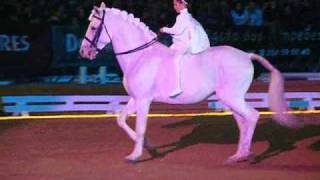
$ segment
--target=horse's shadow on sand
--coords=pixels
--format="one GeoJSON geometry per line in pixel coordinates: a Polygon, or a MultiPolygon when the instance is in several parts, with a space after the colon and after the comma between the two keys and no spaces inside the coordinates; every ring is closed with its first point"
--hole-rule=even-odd
{"type": "MultiPolygon", "coordinates": [[[[193,125],[195,127],[189,134],[185,135],[175,142],[158,146],[156,148],[161,151],[161,156],[164,156],[168,154],[187,147],[190,146],[202,143],[217,144],[237,144],[238,142],[239,131],[235,122],[232,118],[220,117],[211,118],[207,117],[203,117],[201,118],[195,118],[175,123],[165,125],[163,128],[170,128],[174,129],[185,126],[193,125]],[[165,149],[164,152],[160,150],[165,149]]],[[[295,149],[297,142],[307,138],[320,136],[320,125],[307,125],[301,129],[295,130],[289,129],[281,126],[268,119],[264,119],[257,125],[253,139],[253,142],[262,141],[266,141],[269,143],[269,147],[263,152],[257,155],[255,159],[252,163],[258,163],[264,160],[277,155],[281,153],[295,149]]],[[[310,145],[309,148],[314,151],[320,151],[320,139],[310,145]]]]}

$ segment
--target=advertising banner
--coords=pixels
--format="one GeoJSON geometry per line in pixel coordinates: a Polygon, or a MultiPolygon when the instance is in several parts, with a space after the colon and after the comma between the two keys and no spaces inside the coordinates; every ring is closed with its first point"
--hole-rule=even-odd
{"type": "MultiPolygon", "coordinates": [[[[84,65],[89,67],[108,66],[108,71],[119,72],[119,66],[112,51],[112,46],[109,45],[98,55],[96,60],[91,61],[80,57],[79,52],[79,48],[87,27],[71,26],[41,26],[23,25],[19,26],[13,25],[1,26],[0,31],[0,77],[23,76],[34,76],[48,73],[55,69],[70,68],[77,68],[84,65]]],[[[287,31],[287,30],[272,32],[265,28],[261,29],[226,29],[212,28],[213,31],[208,31],[209,36],[212,46],[223,45],[230,45],[249,52],[254,52],[265,57],[280,70],[283,72],[320,72],[320,30],[316,29],[293,30],[287,31]]],[[[163,43],[169,46],[170,37],[166,36],[166,38],[160,38],[163,43]]],[[[260,72],[265,71],[263,67],[257,66],[255,71],[260,72]]]]}
{"type": "Polygon", "coordinates": [[[51,28],[40,26],[30,26],[22,25],[20,26],[2,26],[0,30],[0,68],[2,76],[10,76],[33,75],[39,73],[47,69],[50,64],[51,56],[50,29],[51,28]]]}
{"type": "Polygon", "coordinates": [[[80,65],[91,66],[103,66],[107,65],[116,64],[116,61],[112,51],[112,47],[110,44],[106,47],[104,49],[97,57],[97,59],[91,61],[91,60],[81,58],[79,54],[79,49],[81,45],[82,40],[84,37],[86,31],[86,27],[70,26],[56,26],[52,28],[52,43],[53,61],[52,65],[55,67],[82,66],[80,65]]]}
{"type": "Polygon", "coordinates": [[[220,30],[210,33],[210,38],[214,45],[230,45],[249,52],[253,52],[262,55],[283,72],[320,72],[320,53],[319,49],[320,45],[320,30],[305,30],[270,32],[266,29],[246,29],[244,30],[230,30],[226,31],[220,30]]]}

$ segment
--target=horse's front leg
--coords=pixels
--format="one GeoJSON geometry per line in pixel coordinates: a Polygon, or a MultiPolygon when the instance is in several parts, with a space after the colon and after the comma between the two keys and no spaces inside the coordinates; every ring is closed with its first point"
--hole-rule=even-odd
{"type": "Polygon", "coordinates": [[[135,130],[134,132],[126,122],[127,119],[129,115],[130,115],[136,111],[135,102],[133,98],[130,98],[127,104],[123,110],[121,112],[117,119],[117,122],[120,127],[126,131],[126,132],[133,141],[136,141],[136,135],[135,130]]]}
{"type": "Polygon", "coordinates": [[[135,128],[136,132],[136,136],[135,145],[133,150],[131,154],[126,157],[126,160],[133,162],[137,161],[138,159],[142,154],[143,153],[144,137],[146,131],[147,123],[147,117],[150,107],[151,101],[147,99],[138,99],[135,101],[136,113],[137,117],[136,118],[136,126],[135,128]]]}

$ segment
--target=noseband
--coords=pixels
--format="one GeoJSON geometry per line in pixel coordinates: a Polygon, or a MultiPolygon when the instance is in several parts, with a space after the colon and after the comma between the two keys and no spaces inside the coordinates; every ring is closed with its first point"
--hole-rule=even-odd
{"type": "MultiPolygon", "coordinates": [[[[112,44],[112,40],[107,28],[105,24],[104,23],[105,15],[105,11],[103,11],[103,15],[102,18],[98,17],[99,16],[93,15],[92,17],[97,19],[100,20],[100,23],[98,27],[92,40],[85,36],[84,39],[90,43],[90,47],[95,49],[96,51],[100,53],[102,50],[97,47],[97,45],[99,41],[100,36],[103,29],[105,30],[112,44]]],[[[158,37],[155,37],[155,38],[148,42],[136,48],[124,52],[116,53],[113,54],[117,55],[124,55],[136,52],[144,49],[152,45],[157,42],[158,42],[158,37]]]]}

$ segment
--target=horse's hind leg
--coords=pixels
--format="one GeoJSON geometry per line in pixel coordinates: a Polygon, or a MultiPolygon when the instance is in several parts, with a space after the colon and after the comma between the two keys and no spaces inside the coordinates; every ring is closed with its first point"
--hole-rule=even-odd
{"type": "Polygon", "coordinates": [[[240,134],[237,151],[234,155],[228,158],[227,163],[239,162],[249,160],[254,156],[251,150],[252,139],[256,125],[259,116],[257,111],[253,109],[252,110],[249,117],[245,118],[241,115],[234,111],[233,115],[237,123],[240,133],[240,134]]]}
{"type": "Polygon", "coordinates": [[[249,160],[253,155],[253,153],[251,153],[251,147],[252,139],[256,125],[257,122],[259,117],[259,113],[253,108],[247,105],[243,98],[235,97],[237,98],[223,97],[225,98],[221,98],[221,101],[233,111],[233,115],[236,120],[240,133],[239,141],[237,151],[235,154],[228,158],[227,162],[228,164],[238,162],[249,160]]]}

